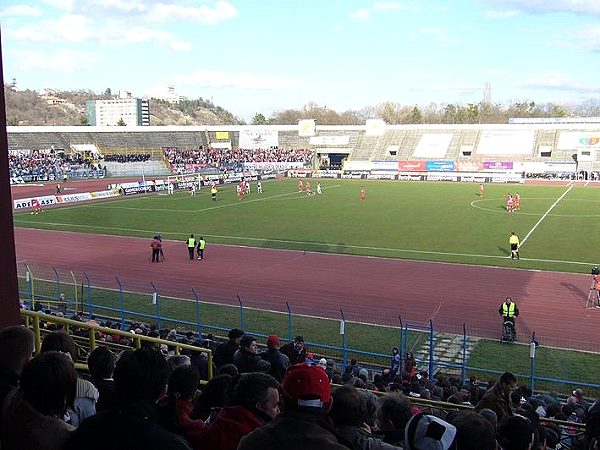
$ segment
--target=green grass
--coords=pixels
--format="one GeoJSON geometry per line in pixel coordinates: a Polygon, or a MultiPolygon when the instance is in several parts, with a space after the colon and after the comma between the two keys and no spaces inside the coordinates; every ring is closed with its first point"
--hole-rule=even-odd
{"type": "Polygon", "coordinates": [[[600,243],[600,233],[596,233],[596,223],[600,215],[600,202],[596,188],[574,187],[543,217],[568,188],[563,186],[487,185],[484,198],[478,198],[476,184],[454,183],[422,183],[344,180],[322,180],[325,195],[309,197],[296,193],[296,180],[264,182],[264,195],[253,193],[240,202],[236,199],[233,186],[223,186],[216,204],[211,201],[206,189],[194,198],[182,191],[171,197],[164,195],[123,198],[110,201],[50,209],[37,216],[17,212],[15,219],[16,226],[147,237],[159,231],[167,239],[183,240],[190,232],[202,234],[212,243],[221,243],[401,258],[589,273],[590,266],[595,264],[600,243]],[[521,250],[521,262],[507,260],[509,233],[514,230],[522,239],[533,230],[521,250]],[[504,195],[516,189],[522,194],[521,211],[511,214],[504,211],[504,195]],[[359,187],[366,185],[368,199],[360,201],[359,187]]]}

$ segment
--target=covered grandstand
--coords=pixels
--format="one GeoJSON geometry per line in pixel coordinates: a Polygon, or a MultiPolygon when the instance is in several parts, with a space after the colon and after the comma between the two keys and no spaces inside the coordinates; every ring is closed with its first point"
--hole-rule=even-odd
{"type": "Polygon", "coordinates": [[[373,169],[373,162],[388,168],[398,166],[398,171],[409,170],[424,171],[442,167],[442,171],[463,172],[501,171],[528,172],[560,171],[570,173],[582,172],[585,177],[590,173],[600,170],[600,164],[596,160],[596,149],[600,144],[600,133],[597,123],[460,125],[386,125],[382,122],[374,128],[368,121],[366,126],[315,126],[307,129],[301,125],[279,126],[172,126],[131,128],[81,127],[8,127],[9,150],[42,150],[50,148],[68,148],[84,144],[96,146],[102,154],[129,153],[151,153],[153,160],[161,160],[163,156],[160,149],[165,147],[185,149],[211,148],[228,149],[254,149],[280,147],[290,149],[308,149],[314,152],[311,169],[341,169],[367,172],[373,169]]]}

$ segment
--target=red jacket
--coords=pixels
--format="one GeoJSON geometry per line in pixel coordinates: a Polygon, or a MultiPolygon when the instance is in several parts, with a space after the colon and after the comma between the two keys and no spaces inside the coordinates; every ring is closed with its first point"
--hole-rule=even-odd
{"type": "Polygon", "coordinates": [[[255,429],[262,426],[264,423],[252,413],[242,406],[224,407],[218,414],[214,422],[208,424],[201,430],[188,430],[187,437],[194,450],[236,450],[241,439],[255,429]]]}

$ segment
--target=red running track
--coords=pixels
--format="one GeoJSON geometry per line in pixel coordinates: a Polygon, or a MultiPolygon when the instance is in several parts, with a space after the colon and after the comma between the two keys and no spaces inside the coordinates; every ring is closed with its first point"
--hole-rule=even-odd
{"type": "Polygon", "coordinates": [[[88,275],[96,287],[115,287],[115,276],[119,277],[126,290],[151,292],[150,281],[154,282],[162,296],[178,296],[193,299],[191,289],[195,288],[203,300],[237,303],[236,294],[240,294],[247,306],[284,311],[286,300],[297,313],[339,318],[342,307],[347,319],[397,326],[399,314],[405,323],[426,324],[431,318],[437,331],[462,332],[462,324],[466,323],[469,334],[495,338],[499,336],[500,320],[497,309],[507,295],[514,298],[522,312],[517,322],[520,335],[526,342],[534,331],[542,344],[584,349],[596,349],[597,331],[600,327],[600,310],[585,308],[591,280],[589,275],[412,261],[404,260],[217,245],[208,242],[204,261],[189,260],[185,243],[165,240],[163,247],[167,257],[165,262],[157,264],[149,263],[151,235],[147,239],[16,228],[15,233],[18,261],[39,269],[84,272],[88,275]]]}

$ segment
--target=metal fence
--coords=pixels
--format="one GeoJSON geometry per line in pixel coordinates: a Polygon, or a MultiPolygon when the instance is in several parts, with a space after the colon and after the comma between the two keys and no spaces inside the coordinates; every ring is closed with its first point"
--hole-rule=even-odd
{"type": "MultiPolygon", "coordinates": [[[[392,348],[397,347],[402,358],[409,351],[415,353],[419,370],[424,370],[433,375],[441,371],[467,380],[471,375],[483,379],[495,379],[505,371],[512,371],[533,390],[557,390],[566,393],[575,388],[586,388],[589,393],[600,393],[600,384],[591,383],[595,379],[581,380],[573,379],[569,365],[560,360],[573,351],[559,352],[546,343],[553,339],[543,336],[519,337],[526,345],[497,344],[497,354],[499,367],[476,367],[473,363],[481,337],[486,338],[489,331],[478,333],[464,324],[458,327],[438,324],[430,320],[426,325],[415,324],[401,317],[387,317],[347,315],[342,308],[327,310],[319,317],[315,316],[306,308],[288,301],[282,303],[280,310],[267,309],[257,300],[244,299],[241,294],[219,297],[203,298],[196,288],[161,290],[154,282],[147,286],[140,285],[134,280],[124,280],[118,276],[93,279],[90,275],[60,268],[31,267],[19,263],[19,287],[22,304],[25,309],[72,312],[77,311],[118,325],[125,332],[137,322],[154,323],[161,329],[177,329],[182,332],[191,331],[200,335],[213,334],[215,338],[226,336],[229,329],[236,327],[261,338],[274,334],[290,341],[297,335],[304,335],[306,345],[316,358],[333,358],[342,369],[352,358],[375,373],[390,365],[392,348]],[[549,365],[557,368],[548,377],[544,367],[549,365]],[[546,344],[538,348],[538,340],[546,344]]],[[[600,355],[580,352],[575,356],[586,366],[586,358],[600,358],[600,355]]],[[[561,348],[569,349],[569,342],[563,342],[561,348]]]]}

